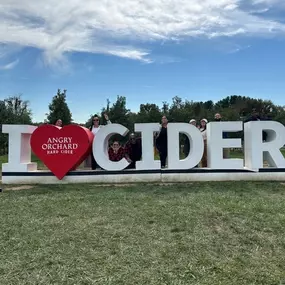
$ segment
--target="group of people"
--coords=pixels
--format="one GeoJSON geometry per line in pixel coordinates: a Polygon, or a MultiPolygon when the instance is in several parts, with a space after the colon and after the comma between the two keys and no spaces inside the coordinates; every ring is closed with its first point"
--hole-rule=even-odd
{"type": "MultiPolygon", "coordinates": [[[[121,144],[118,140],[113,141],[108,150],[109,159],[112,161],[119,161],[124,158],[129,162],[128,169],[135,168],[135,162],[141,160],[142,152],[142,148],[141,139],[136,137],[134,133],[129,134],[129,139],[125,145],[121,145],[121,144]]],[[[89,129],[96,137],[96,133],[105,125],[101,125],[98,115],[94,115],[92,119],[92,124],[89,129]]],[[[100,168],[95,159],[92,152],[86,161],[85,166],[91,166],[91,169],[94,170],[100,168]]],[[[105,112],[104,117],[107,123],[108,124],[112,124],[107,114],[105,112]]]]}
{"type": "MultiPolygon", "coordinates": [[[[137,137],[133,132],[129,136],[129,140],[122,146],[118,140],[113,141],[108,150],[109,158],[112,161],[120,161],[123,157],[129,162],[128,169],[132,169],[135,168],[135,163],[141,159],[142,155],[142,149],[141,138],[137,137]]],[[[155,144],[155,149],[158,151],[161,164],[161,168],[165,168],[167,164],[168,148],[167,130],[168,120],[166,116],[163,116],[161,120],[161,126],[160,131],[156,134],[154,138],[155,144]]],[[[204,142],[204,153],[201,162],[201,167],[207,167],[207,137],[206,133],[208,120],[203,118],[198,126],[196,119],[191,119],[189,123],[197,127],[201,132],[204,142]]],[[[89,129],[96,135],[100,128],[105,126],[99,123],[99,117],[95,115],[92,120],[92,124],[89,129]]],[[[101,167],[97,163],[92,152],[88,160],[92,162],[86,163],[86,166],[90,166],[94,170],[101,167]]],[[[185,157],[189,154],[190,148],[190,143],[188,138],[186,138],[184,148],[185,157]]],[[[107,114],[104,114],[104,117],[107,123],[108,124],[112,124],[107,114]]],[[[215,121],[220,121],[222,117],[220,114],[215,114],[215,121]]]]}
{"type": "MultiPolygon", "coordinates": [[[[167,139],[167,129],[168,121],[165,115],[162,118],[161,125],[161,129],[156,138],[156,147],[159,152],[160,159],[161,163],[161,167],[164,168],[166,167],[166,161],[168,152],[167,139]]],[[[201,160],[201,167],[207,167],[207,126],[208,120],[204,118],[200,120],[200,124],[197,124],[197,123],[196,119],[192,119],[188,122],[199,129],[203,138],[204,144],[204,149],[203,156],[201,160]]],[[[185,156],[189,156],[188,155],[190,151],[190,143],[189,139],[185,136],[183,152],[185,156]]],[[[223,119],[222,118],[221,114],[217,113],[216,115],[215,113],[215,121],[220,121],[223,119]]],[[[229,150],[224,150],[224,158],[227,158],[229,154],[229,150]]],[[[227,135],[225,132],[222,136],[226,139],[227,135]]],[[[198,167],[198,165],[195,166],[198,167]]]]}
{"type": "MultiPolygon", "coordinates": [[[[119,161],[124,157],[129,163],[128,168],[130,169],[135,168],[136,161],[141,160],[142,154],[142,149],[141,138],[137,137],[134,133],[131,133],[127,142],[123,145],[117,140],[113,141],[108,150],[109,159],[112,161],[119,161]]],[[[161,120],[161,125],[160,130],[154,137],[154,146],[159,154],[161,164],[161,168],[165,168],[167,164],[168,148],[167,130],[168,120],[166,116],[163,116],[161,120]]],[[[196,119],[191,119],[188,123],[198,128],[202,135],[204,143],[204,149],[203,156],[200,163],[202,167],[207,167],[207,128],[208,120],[204,118],[197,123],[196,119]]],[[[92,119],[92,124],[89,129],[94,135],[105,125],[100,125],[100,120],[97,114],[92,119]]],[[[92,152],[85,163],[85,167],[89,167],[93,170],[100,168],[96,161],[92,152]]],[[[188,156],[191,146],[188,137],[185,137],[184,142],[183,152],[185,156],[188,156]]],[[[254,109],[253,112],[249,118],[245,122],[249,121],[262,120],[254,109]]],[[[230,150],[228,149],[223,149],[223,158],[229,158],[230,150]]],[[[220,113],[216,113],[213,120],[217,122],[222,120],[222,117],[220,113]]],[[[103,114],[107,124],[112,124],[107,114],[103,114]]],[[[55,126],[62,127],[62,120],[58,119],[55,123],[55,126]]],[[[223,133],[223,138],[228,138],[228,133],[223,133]]],[[[266,133],[264,133],[264,140],[266,140],[266,133]]]]}

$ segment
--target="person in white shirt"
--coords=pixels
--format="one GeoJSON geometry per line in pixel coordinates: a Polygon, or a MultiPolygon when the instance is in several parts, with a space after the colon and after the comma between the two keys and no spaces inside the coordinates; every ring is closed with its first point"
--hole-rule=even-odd
{"type": "Polygon", "coordinates": [[[204,151],[203,156],[201,162],[201,166],[203,167],[207,167],[207,126],[208,120],[204,118],[200,121],[201,125],[200,130],[203,138],[204,144],[204,151]]]}
{"type": "MultiPolygon", "coordinates": [[[[98,116],[99,115],[94,115],[92,119],[92,124],[90,128],[88,129],[93,132],[92,133],[96,136],[97,132],[101,129],[100,128],[104,127],[104,125],[100,125],[100,120],[98,116]]],[[[92,170],[94,170],[99,167],[93,155],[93,151],[92,150],[90,157],[86,159],[85,166],[89,166],[90,168],[90,159],[91,161],[91,166],[92,170]]],[[[109,119],[108,115],[105,112],[104,116],[105,120],[106,120],[107,124],[111,124],[111,122],[109,119]]]]}
{"type": "MultiPolygon", "coordinates": [[[[99,115],[94,115],[94,117],[92,119],[92,124],[90,128],[89,128],[92,132],[95,136],[96,134],[102,126],[101,124],[100,126],[100,120],[98,116],[99,115]]],[[[109,124],[112,122],[109,119],[108,115],[105,112],[104,117],[106,120],[108,125],[109,124]]]]}

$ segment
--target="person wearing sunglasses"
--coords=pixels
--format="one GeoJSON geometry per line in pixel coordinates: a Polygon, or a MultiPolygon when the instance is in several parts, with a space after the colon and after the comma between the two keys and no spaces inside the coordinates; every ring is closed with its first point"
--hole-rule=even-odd
{"type": "MultiPolygon", "coordinates": [[[[100,124],[100,120],[98,116],[98,115],[95,114],[92,119],[92,124],[89,129],[96,137],[97,132],[99,131],[101,127],[103,127],[105,126],[100,124]]],[[[98,165],[95,159],[92,151],[91,155],[89,159],[90,161],[91,159],[91,168],[92,170],[96,170],[98,167],[98,165]]],[[[106,120],[107,124],[111,124],[111,121],[110,121],[108,116],[105,112],[104,116],[105,120],[106,120]]],[[[90,163],[86,162],[86,165],[90,165],[90,163]]]]}
{"type": "MultiPolygon", "coordinates": [[[[92,132],[95,136],[96,134],[102,126],[101,124],[100,126],[100,120],[98,116],[98,115],[95,114],[92,119],[92,124],[90,128],[89,128],[92,132]]],[[[104,117],[106,121],[108,125],[109,123],[110,125],[111,121],[109,119],[108,115],[105,112],[104,117]]]]}

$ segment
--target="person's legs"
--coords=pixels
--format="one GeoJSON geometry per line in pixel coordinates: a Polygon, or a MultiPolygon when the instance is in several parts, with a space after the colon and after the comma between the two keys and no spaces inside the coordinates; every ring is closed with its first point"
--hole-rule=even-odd
{"type": "Polygon", "coordinates": [[[204,140],[204,151],[201,163],[202,165],[202,167],[207,167],[207,142],[208,141],[204,140]]]}
{"type": "Polygon", "coordinates": [[[92,151],[91,156],[91,166],[92,170],[96,170],[97,166],[97,162],[96,162],[92,151]]]}
{"type": "Polygon", "coordinates": [[[160,156],[161,166],[163,169],[166,165],[167,151],[168,150],[163,149],[162,151],[161,149],[160,156]]]}
{"type": "Polygon", "coordinates": [[[132,161],[127,167],[126,169],[135,169],[135,161],[132,161]]]}

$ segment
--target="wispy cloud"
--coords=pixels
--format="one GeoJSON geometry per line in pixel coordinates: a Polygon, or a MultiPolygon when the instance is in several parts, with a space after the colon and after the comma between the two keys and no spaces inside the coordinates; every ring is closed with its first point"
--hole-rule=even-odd
{"type": "Polygon", "coordinates": [[[74,52],[82,52],[106,54],[137,60],[148,63],[152,62],[150,50],[142,48],[148,43],[182,40],[189,37],[202,37],[211,38],[249,35],[261,37],[270,34],[285,34],[285,25],[272,18],[263,17],[263,13],[272,8],[284,8],[284,0],[187,0],[148,0],[140,1],[126,0],[122,1],[112,0],[107,1],[81,0],[60,1],[56,0],[45,0],[41,6],[37,0],[1,0],[0,9],[0,42],[6,46],[34,47],[43,51],[44,62],[49,65],[63,61],[66,54],[74,52]]]}
{"type": "Polygon", "coordinates": [[[251,47],[251,45],[242,46],[240,45],[236,45],[236,47],[232,49],[227,53],[232,54],[233,54],[247,49],[251,47]]]}
{"type": "Polygon", "coordinates": [[[0,65],[0,70],[10,70],[14,68],[19,62],[18,58],[17,60],[16,60],[4,65],[0,65]]]}

